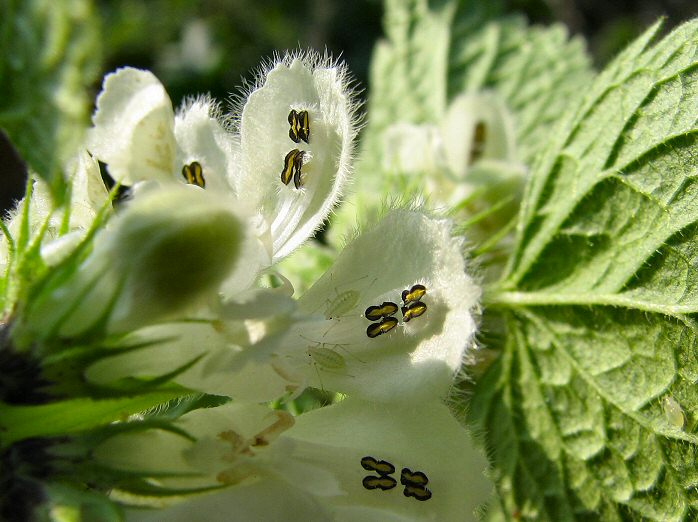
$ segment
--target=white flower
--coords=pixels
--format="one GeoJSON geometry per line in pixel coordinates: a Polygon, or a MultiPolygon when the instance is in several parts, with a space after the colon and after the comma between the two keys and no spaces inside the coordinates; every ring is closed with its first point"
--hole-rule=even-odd
{"type": "Polygon", "coordinates": [[[301,372],[312,385],[372,400],[390,401],[397,397],[421,396],[444,397],[456,372],[472,347],[476,324],[474,316],[480,295],[480,289],[466,272],[462,240],[451,238],[448,220],[431,218],[418,211],[392,210],[374,227],[362,233],[342,251],[333,265],[299,300],[300,311],[318,317],[315,321],[295,324],[282,342],[277,364],[301,372]],[[422,285],[426,292],[419,301],[404,303],[402,294],[416,285],[422,285]],[[369,307],[382,307],[386,302],[392,314],[370,320],[369,307]],[[384,328],[385,332],[370,338],[369,328],[384,328]]]}
{"type": "MultiPolygon", "coordinates": [[[[483,475],[486,465],[484,458],[474,449],[464,429],[455,421],[446,407],[435,401],[407,401],[385,405],[348,399],[336,404],[294,418],[284,411],[271,411],[261,406],[232,404],[188,413],[175,423],[194,440],[169,432],[152,430],[113,438],[97,451],[96,457],[100,463],[148,476],[155,487],[184,489],[223,486],[221,491],[186,499],[155,512],[130,510],[127,520],[148,520],[189,521],[193,517],[212,521],[256,520],[260,521],[285,520],[323,521],[388,520],[414,521],[475,520],[473,511],[486,500],[491,487],[483,475]],[[417,486],[408,480],[419,476],[428,481],[417,486]],[[378,482],[387,490],[373,487],[378,482]]],[[[113,497],[127,502],[139,500],[127,491],[113,491],[113,497]]]]}
{"type": "Polygon", "coordinates": [[[492,184],[493,180],[513,176],[520,178],[526,171],[519,161],[516,148],[513,119],[502,101],[493,93],[485,92],[460,95],[451,102],[439,124],[419,124],[398,123],[388,127],[383,136],[383,167],[386,172],[420,176],[424,184],[424,191],[433,205],[451,207],[459,203],[483,183],[482,177],[487,177],[487,183],[492,184]]]}
{"type": "Polygon", "coordinates": [[[356,133],[355,104],[347,83],[347,73],[344,66],[315,55],[288,55],[263,73],[247,98],[243,100],[240,123],[242,171],[236,185],[239,194],[244,194],[252,206],[259,209],[272,239],[271,258],[274,263],[284,257],[305,240],[320,226],[338,200],[349,173],[354,138],[356,133]],[[301,130],[304,116],[308,122],[308,136],[302,130],[293,139],[291,133],[294,122],[301,130]],[[292,167],[298,166],[284,182],[281,178],[285,166],[292,167]],[[298,151],[293,162],[285,161],[294,150],[298,151]]]}
{"type": "Polygon", "coordinates": [[[203,178],[192,180],[194,184],[230,191],[229,177],[234,171],[233,140],[221,122],[218,107],[211,99],[204,97],[189,101],[176,116],[170,99],[161,83],[151,72],[127,67],[105,76],[102,90],[97,99],[97,108],[93,116],[94,127],[89,131],[88,150],[97,158],[107,164],[109,174],[124,185],[131,185],[140,181],[154,180],[165,183],[175,181],[188,182],[184,169],[196,161],[201,167],[203,178]]]}
{"type": "Polygon", "coordinates": [[[238,271],[224,286],[223,293],[230,296],[251,285],[259,272],[287,255],[309,237],[322,223],[338,200],[349,173],[349,166],[356,129],[355,106],[343,66],[313,55],[286,57],[263,72],[249,93],[239,100],[238,113],[223,117],[217,104],[205,97],[188,102],[175,114],[165,89],[152,73],[125,67],[105,77],[103,89],[98,98],[89,139],[89,151],[105,163],[111,176],[125,185],[146,181],[189,183],[227,196],[238,212],[247,214],[248,240],[238,271]]]}

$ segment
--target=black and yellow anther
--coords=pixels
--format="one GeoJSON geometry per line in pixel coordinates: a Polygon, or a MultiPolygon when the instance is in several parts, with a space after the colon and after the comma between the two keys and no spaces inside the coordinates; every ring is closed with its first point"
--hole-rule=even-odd
{"type": "Polygon", "coordinates": [[[298,189],[302,186],[302,169],[305,153],[305,152],[298,149],[293,149],[284,157],[284,166],[281,175],[281,180],[286,186],[293,178],[295,188],[298,189]]]}
{"type": "Polygon", "coordinates": [[[306,143],[309,143],[310,132],[309,117],[308,111],[297,111],[293,108],[288,115],[288,122],[290,126],[289,133],[289,137],[293,142],[298,143],[302,140],[306,143]]]}
{"type": "Polygon", "coordinates": [[[486,124],[482,121],[478,121],[475,127],[470,153],[469,162],[471,164],[478,160],[483,156],[485,149],[487,133],[486,124]]]}
{"type": "Polygon", "coordinates": [[[193,161],[192,163],[183,166],[182,171],[182,175],[188,184],[196,185],[204,189],[206,184],[201,164],[197,161],[193,161]]]}
{"type": "Polygon", "coordinates": [[[385,491],[393,488],[397,486],[397,481],[393,478],[389,476],[376,476],[370,475],[363,478],[362,483],[365,488],[369,490],[378,489],[385,491]]]}
{"type": "Polygon", "coordinates": [[[422,302],[415,302],[406,307],[402,307],[401,309],[403,316],[403,321],[408,322],[412,319],[420,316],[425,313],[427,309],[427,305],[422,302]]]}
{"type": "Polygon", "coordinates": [[[386,317],[380,322],[373,323],[369,325],[366,331],[368,337],[373,338],[386,333],[390,331],[395,328],[398,324],[398,320],[393,317],[386,317]]]}
{"type": "Polygon", "coordinates": [[[413,302],[419,302],[426,293],[426,287],[421,284],[415,284],[408,290],[404,290],[401,295],[404,305],[406,306],[413,302]]]}
{"type": "Polygon", "coordinates": [[[395,466],[388,462],[383,460],[378,460],[370,456],[366,456],[361,459],[361,464],[364,469],[378,473],[379,476],[370,475],[363,478],[362,483],[365,488],[369,490],[378,489],[385,491],[393,488],[397,485],[397,481],[389,475],[395,472],[395,466]]]}
{"type": "Polygon", "coordinates": [[[403,468],[401,474],[400,483],[405,486],[403,493],[405,497],[413,497],[419,501],[424,501],[428,500],[432,497],[432,493],[426,486],[429,481],[428,477],[423,472],[419,471],[412,472],[409,468],[403,468]]]}
{"type": "Polygon", "coordinates": [[[378,460],[370,456],[366,456],[361,459],[361,463],[362,467],[368,471],[373,471],[383,476],[391,474],[395,472],[395,466],[388,462],[383,460],[378,460]]]}
{"type": "Polygon", "coordinates": [[[404,304],[401,308],[404,323],[408,322],[412,319],[420,316],[425,313],[427,309],[427,305],[421,301],[422,297],[426,294],[426,287],[421,284],[415,284],[408,290],[404,290],[401,295],[404,304]]]}
{"type": "Polygon", "coordinates": [[[375,321],[387,317],[394,315],[398,310],[398,305],[392,302],[385,301],[380,305],[370,306],[366,309],[364,315],[368,320],[375,321]]]}

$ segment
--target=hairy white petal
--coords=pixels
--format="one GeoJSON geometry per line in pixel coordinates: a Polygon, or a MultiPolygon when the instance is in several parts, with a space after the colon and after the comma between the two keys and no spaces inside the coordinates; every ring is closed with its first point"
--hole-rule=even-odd
{"type": "Polygon", "coordinates": [[[177,167],[180,171],[183,166],[196,161],[201,164],[206,185],[206,189],[222,193],[232,193],[232,188],[229,179],[238,167],[239,160],[232,137],[221,125],[216,116],[217,108],[209,98],[199,98],[186,105],[176,116],[174,126],[174,131],[177,143],[177,167]]]}
{"type": "Polygon", "coordinates": [[[272,241],[273,262],[286,256],[316,230],[336,203],[348,174],[352,143],[355,132],[352,120],[353,109],[350,95],[346,89],[344,69],[333,64],[312,64],[310,59],[298,57],[281,62],[268,72],[262,86],[250,94],[243,108],[240,128],[243,171],[237,187],[238,193],[243,194],[258,207],[270,230],[272,241]],[[280,180],[286,155],[295,148],[305,153],[302,170],[302,188],[296,189],[292,180],[287,186],[280,180]],[[289,114],[291,110],[309,112],[310,130],[309,142],[294,143],[289,136],[289,114]]]}
{"type": "Polygon", "coordinates": [[[88,148],[94,156],[108,165],[110,175],[116,180],[128,185],[138,181],[150,179],[166,180],[171,179],[175,164],[176,155],[173,129],[174,113],[170,99],[161,83],[151,72],[126,67],[105,76],[102,91],[97,99],[97,109],[93,116],[94,126],[89,133],[88,148]]]}

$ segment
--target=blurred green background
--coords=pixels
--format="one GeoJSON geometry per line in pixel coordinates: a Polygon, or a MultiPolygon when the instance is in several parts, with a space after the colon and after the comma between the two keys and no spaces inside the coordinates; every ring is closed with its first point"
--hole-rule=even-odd
{"type": "MultiPolygon", "coordinates": [[[[378,0],[310,0],[290,2],[265,0],[204,0],[196,2],[185,0],[103,0],[96,2],[103,21],[104,72],[110,71],[123,64],[152,69],[166,86],[176,104],[185,95],[198,92],[208,92],[222,100],[258,65],[262,57],[268,58],[276,51],[298,48],[328,49],[334,56],[342,55],[363,87],[367,87],[367,72],[373,44],[381,35],[382,2],[378,0]]],[[[698,1],[688,0],[505,0],[506,11],[523,13],[532,23],[564,22],[573,34],[582,34],[587,38],[597,66],[602,66],[646,27],[660,17],[667,17],[667,29],[698,14],[698,1]]]]}
{"type": "MultiPolygon", "coordinates": [[[[250,79],[260,60],[287,49],[326,49],[335,56],[342,56],[364,91],[364,97],[371,91],[367,79],[372,47],[382,33],[382,2],[377,0],[298,0],[293,2],[264,0],[97,0],[96,5],[101,21],[102,74],[126,65],[150,69],[162,80],[177,107],[185,96],[207,92],[222,101],[238,90],[243,78],[250,79]]],[[[647,26],[661,16],[667,17],[666,30],[687,19],[698,15],[698,2],[693,0],[504,0],[506,11],[523,13],[532,23],[564,22],[571,32],[585,36],[597,67],[602,66],[647,26]]],[[[5,167],[5,178],[0,186],[0,208],[10,208],[14,199],[22,197],[25,167],[0,133],[0,159],[5,167]]],[[[92,100],[99,90],[101,76],[93,84],[92,100]]]]}

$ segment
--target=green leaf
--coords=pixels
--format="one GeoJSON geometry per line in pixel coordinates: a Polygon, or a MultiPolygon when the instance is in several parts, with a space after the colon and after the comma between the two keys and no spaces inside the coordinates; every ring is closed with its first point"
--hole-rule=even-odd
{"type": "Polygon", "coordinates": [[[187,395],[186,391],[157,391],[131,397],[101,400],[83,399],[74,399],[50,404],[31,406],[19,406],[0,403],[0,441],[3,447],[20,440],[32,437],[48,437],[78,432],[118,420],[122,420],[131,414],[143,411],[180,396],[187,395]]]}
{"type": "Polygon", "coordinates": [[[64,163],[73,155],[81,140],[88,114],[87,87],[91,85],[98,70],[98,26],[90,0],[69,0],[57,2],[50,0],[6,0],[0,9],[0,81],[0,128],[4,130],[29,166],[52,185],[56,191],[61,185],[60,173],[64,163]]]}
{"type": "Polygon", "coordinates": [[[473,425],[487,432],[494,459],[502,510],[511,519],[564,520],[692,520],[698,518],[698,392],[697,312],[698,252],[698,20],[679,27],[653,46],[659,23],[630,45],[595,81],[581,105],[570,112],[534,168],[521,206],[514,254],[499,288],[488,293],[489,314],[500,311],[506,322],[507,338],[502,355],[479,383],[471,407],[473,425]]]}

